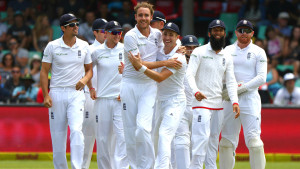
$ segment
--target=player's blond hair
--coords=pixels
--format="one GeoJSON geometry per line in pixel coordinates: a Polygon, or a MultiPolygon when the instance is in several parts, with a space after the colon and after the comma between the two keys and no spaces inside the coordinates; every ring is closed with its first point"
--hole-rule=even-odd
{"type": "Polygon", "coordinates": [[[150,11],[150,12],[152,16],[154,12],[153,5],[147,2],[141,2],[137,3],[137,4],[134,8],[135,13],[137,14],[138,9],[142,7],[144,8],[148,8],[150,11]]]}

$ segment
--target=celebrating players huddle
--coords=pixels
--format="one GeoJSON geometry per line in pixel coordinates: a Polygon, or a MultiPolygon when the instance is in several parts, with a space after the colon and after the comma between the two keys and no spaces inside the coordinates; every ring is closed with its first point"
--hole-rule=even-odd
{"type": "Polygon", "coordinates": [[[253,44],[251,40],[254,32],[252,23],[246,20],[241,20],[237,25],[235,33],[238,41],[224,49],[225,44],[226,28],[224,22],[217,19],[210,23],[208,29],[210,43],[200,46],[195,36],[189,35],[183,37],[180,44],[179,37],[180,31],[177,25],[171,22],[167,23],[162,13],[154,10],[151,4],[144,2],[137,4],[134,9],[137,25],[124,36],[124,44],[119,42],[122,36],[122,26],[114,20],[109,22],[100,18],[94,21],[92,28],[96,41],[91,45],[77,38],[79,21],[73,14],[65,14],[61,16],[60,23],[61,29],[64,33],[62,37],[49,43],[45,50],[42,62],[41,79],[45,107],[49,108],[50,129],[53,149],[53,162],[56,169],[67,169],[66,152],[67,126],[70,130],[71,164],[73,169],[84,169],[89,168],[95,139],[97,144],[97,158],[98,168],[105,169],[141,169],[188,169],[202,169],[205,162],[205,168],[217,169],[216,163],[218,151],[220,156],[219,165],[221,169],[233,169],[235,161],[235,151],[237,147],[241,125],[243,125],[245,140],[250,156],[250,164],[252,169],[264,169],[266,161],[264,154],[263,143],[260,138],[261,128],[261,104],[258,92],[258,87],[265,83],[267,68],[266,55],[264,50],[253,44]],[[48,94],[48,74],[51,70],[50,92],[48,94]],[[222,137],[219,144],[219,135],[222,130],[222,137]]]}

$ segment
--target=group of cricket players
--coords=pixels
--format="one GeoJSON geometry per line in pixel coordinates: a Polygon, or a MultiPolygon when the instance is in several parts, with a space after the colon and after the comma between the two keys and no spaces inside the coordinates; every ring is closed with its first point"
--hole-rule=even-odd
{"type": "Polygon", "coordinates": [[[219,169],[233,169],[235,162],[235,151],[238,145],[240,130],[242,124],[244,133],[246,145],[249,151],[251,169],[264,169],[266,164],[263,143],[260,137],[261,131],[261,103],[257,88],[265,83],[267,71],[267,58],[264,50],[253,44],[251,39],[254,33],[252,22],[245,20],[238,21],[235,32],[238,41],[225,48],[226,27],[223,21],[217,19],[212,21],[208,27],[209,43],[200,45],[195,35],[186,35],[180,40],[180,28],[174,23],[166,21],[164,15],[158,11],[154,12],[152,3],[142,2],[134,6],[136,24],[134,28],[127,32],[124,38],[124,43],[120,42],[123,31],[121,25],[116,21],[107,21],[101,18],[95,20],[92,27],[96,42],[90,45],[77,37],[78,33],[79,20],[74,14],[63,14],[60,19],[60,25],[63,32],[62,37],[49,43],[43,54],[41,74],[41,84],[44,96],[44,104],[49,110],[49,120],[53,151],[53,161],[55,169],[67,169],[66,150],[67,128],[70,127],[71,165],[73,169],[85,169],[89,168],[95,140],[97,148],[97,163],[99,169],[177,169],[202,169],[204,165],[206,169],[217,169],[216,161],[219,151],[219,169]],[[51,70],[50,91],[48,93],[48,74],[51,70]],[[222,130],[221,140],[218,139],[222,130]]]}

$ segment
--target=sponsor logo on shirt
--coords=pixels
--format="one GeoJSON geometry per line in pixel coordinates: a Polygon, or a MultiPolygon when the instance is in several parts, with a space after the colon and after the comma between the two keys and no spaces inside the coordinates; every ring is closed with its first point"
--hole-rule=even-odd
{"type": "Polygon", "coordinates": [[[235,54],[231,54],[231,56],[238,56],[235,54]]]}
{"type": "Polygon", "coordinates": [[[191,54],[191,56],[198,57],[194,54],[191,54]]]}
{"type": "Polygon", "coordinates": [[[66,53],[55,53],[55,55],[60,56],[65,55],[69,55],[66,53]]]}
{"type": "Polygon", "coordinates": [[[146,44],[137,44],[138,47],[142,46],[146,46],[146,44]]]}
{"type": "Polygon", "coordinates": [[[260,60],[260,62],[267,62],[267,60],[260,60]]]}
{"type": "Polygon", "coordinates": [[[209,56],[203,56],[204,59],[213,59],[213,57],[209,56]]]}
{"type": "Polygon", "coordinates": [[[109,58],[109,56],[98,56],[97,59],[99,60],[103,58],[109,58]]]}

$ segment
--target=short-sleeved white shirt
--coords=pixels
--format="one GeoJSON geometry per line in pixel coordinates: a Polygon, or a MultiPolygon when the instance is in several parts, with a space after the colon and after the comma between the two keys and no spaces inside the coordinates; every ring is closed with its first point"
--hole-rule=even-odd
{"type": "Polygon", "coordinates": [[[75,87],[77,82],[83,77],[83,72],[85,72],[84,68],[84,64],[88,64],[92,63],[88,43],[80,39],[76,38],[76,43],[71,47],[67,46],[63,41],[62,37],[56,40],[49,42],[44,51],[44,55],[42,61],[42,62],[51,63],[51,74],[52,76],[50,82],[50,88],[57,87],[75,87]]]}
{"type": "Polygon", "coordinates": [[[138,71],[136,71],[128,59],[129,51],[131,51],[133,55],[138,55],[136,54],[140,53],[141,58],[143,61],[154,62],[157,60],[157,55],[159,51],[163,48],[161,33],[158,29],[154,29],[149,26],[150,28],[150,35],[147,37],[141,34],[141,33],[136,26],[128,32],[126,34],[124,38],[124,55],[125,67],[123,73],[123,79],[124,81],[139,82],[149,82],[149,81],[153,82],[154,81],[142,73],[138,71]]]}
{"type": "Polygon", "coordinates": [[[274,104],[279,105],[285,106],[288,105],[300,105],[300,89],[299,87],[295,87],[292,93],[290,94],[286,88],[284,87],[280,89],[277,93],[274,100],[274,104]]]}
{"type": "Polygon", "coordinates": [[[120,92],[120,88],[122,76],[119,72],[118,69],[119,64],[120,66],[120,59],[124,58],[124,46],[122,43],[118,43],[114,48],[107,48],[106,41],[94,51],[91,56],[92,56],[93,64],[96,65],[97,69],[97,90],[96,97],[103,98],[116,98],[119,96],[120,92]]]}
{"type": "Polygon", "coordinates": [[[185,97],[184,89],[184,85],[183,83],[186,71],[187,65],[186,59],[184,55],[177,53],[176,52],[178,48],[179,47],[175,47],[170,53],[165,55],[166,59],[170,59],[175,58],[182,63],[182,67],[178,70],[177,70],[173,68],[165,67],[173,73],[172,75],[163,81],[159,83],[158,84],[157,100],[167,100],[171,97],[175,96],[178,98],[184,99],[185,97]]]}

